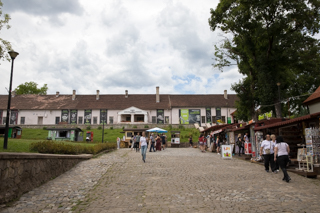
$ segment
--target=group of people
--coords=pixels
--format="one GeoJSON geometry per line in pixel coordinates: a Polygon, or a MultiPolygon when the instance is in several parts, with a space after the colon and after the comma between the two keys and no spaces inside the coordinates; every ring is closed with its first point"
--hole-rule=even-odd
{"type": "Polygon", "coordinates": [[[247,132],[244,136],[243,138],[239,132],[237,139],[236,144],[238,148],[239,152],[238,150],[239,156],[241,156],[241,154],[245,154],[244,150],[245,146],[244,147],[245,143],[245,142],[249,142],[249,137],[247,132]]]}
{"type": "Polygon", "coordinates": [[[154,134],[152,133],[148,139],[145,135],[145,131],[144,133],[143,131],[141,137],[139,132],[137,135],[133,135],[131,141],[131,152],[135,147],[137,152],[141,150],[142,159],[145,163],[146,158],[146,154],[148,147],[149,144],[150,146],[149,152],[154,152],[158,151],[165,150],[166,146],[166,141],[167,139],[165,134],[154,134]]]}
{"type": "Polygon", "coordinates": [[[290,149],[288,144],[284,142],[282,136],[278,136],[272,135],[267,134],[265,140],[261,142],[260,151],[260,155],[263,156],[264,160],[265,171],[269,173],[270,166],[273,173],[278,173],[279,171],[279,165],[283,172],[284,176],[282,180],[289,182],[291,179],[288,174],[286,168],[289,161],[289,157],[290,149]]]}
{"type": "MultiPolygon", "coordinates": [[[[211,151],[213,151],[215,146],[216,148],[216,150],[219,155],[220,153],[220,149],[221,143],[219,135],[215,139],[213,135],[209,135],[205,137],[203,134],[200,134],[198,141],[201,152],[205,153],[207,148],[210,148],[211,151]]],[[[189,141],[190,147],[193,147],[192,136],[190,136],[189,141]]]]}

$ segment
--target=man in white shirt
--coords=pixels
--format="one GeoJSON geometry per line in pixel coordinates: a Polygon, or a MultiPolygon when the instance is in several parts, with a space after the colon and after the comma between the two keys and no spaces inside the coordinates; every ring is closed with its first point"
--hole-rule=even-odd
{"type": "Polygon", "coordinates": [[[269,172],[269,164],[270,164],[272,172],[276,171],[274,169],[274,143],[271,141],[270,136],[268,133],[266,136],[266,140],[265,140],[261,143],[260,154],[264,156],[264,163],[266,172],[269,172]]]}

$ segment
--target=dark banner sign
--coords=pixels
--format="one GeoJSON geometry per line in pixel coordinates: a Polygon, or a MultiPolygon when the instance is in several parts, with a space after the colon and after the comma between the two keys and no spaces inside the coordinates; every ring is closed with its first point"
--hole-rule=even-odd
{"type": "Polygon", "coordinates": [[[212,122],[211,119],[211,108],[209,107],[207,108],[206,109],[206,121],[207,123],[211,123],[212,122]]]}
{"type": "Polygon", "coordinates": [[[221,120],[221,108],[216,108],[216,120],[221,120]]]}
{"type": "Polygon", "coordinates": [[[18,111],[16,110],[11,110],[10,120],[9,124],[12,125],[17,125],[18,117],[18,111]]]}
{"type": "Polygon", "coordinates": [[[70,110],[70,124],[77,124],[77,110],[70,110]]]}
{"type": "Polygon", "coordinates": [[[69,110],[62,110],[61,113],[61,122],[68,122],[69,114],[69,110]]]}
{"type": "Polygon", "coordinates": [[[157,124],[164,124],[164,110],[162,110],[158,109],[157,112],[157,124]]]}
{"type": "Polygon", "coordinates": [[[84,124],[91,124],[92,112],[92,110],[84,110],[84,124]]]}
{"type": "Polygon", "coordinates": [[[107,110],[105,109],[101,109],[100,112],[100,124],[107,124],[107,110]]]}
{"type": "Polygon", "coordinates": [[[200,117],[201,119],[200,113],[200,109],[181,109],[180,111],[179,109],[180,124],[191,124],[198,123],[200,124],[201,122],[200,117]]]}
{"type": "Polygon", "coordinates": [[[0,111],[0,125],[4,124],[3,123],[2,120],[3,118],[2,113],[3,115],[3,111],[1,109],[0,111]]]}

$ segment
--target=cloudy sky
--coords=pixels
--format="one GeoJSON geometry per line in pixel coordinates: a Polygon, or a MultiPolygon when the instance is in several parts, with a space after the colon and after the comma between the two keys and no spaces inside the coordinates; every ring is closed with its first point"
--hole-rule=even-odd
{"type": "MultiPolygon", "coordinates": [[[[103,94],[122,94],[126,89],[132,94],[155,94],[155,86],[160,86],[160,94],[218,94],[227,89],[229,93],[234,93],[230,88],[231,84],[242,78],[235,66],[222,72],[212,67],[214,60],[214,45],[222,40],[221,33],[209,31],[208,19],[210,15],[210,8],[215,8],[219,0],[203,0],[199,1],[189,0],[160,0],[156,1],[144,0],[50,0],[45,1],[37,0],[3,0],[3,13],[8,13],[11,17],[9,30],[2,28],[0,37],[10,41],[14,50],[20,53],[15,61],[14,68],[13,89],[24,82],[35,81],[41,86],[48,83],[48,94],[54,94],[57,90],[62,94],[71,94],[73,89],[77,90],[77,94],[95,94],[97,89],[103,94]]],[[[7,94],[6,88],[9,88],[10,68],[12,63],[2,60],[0,67],[0,94],[7,94]]]]}

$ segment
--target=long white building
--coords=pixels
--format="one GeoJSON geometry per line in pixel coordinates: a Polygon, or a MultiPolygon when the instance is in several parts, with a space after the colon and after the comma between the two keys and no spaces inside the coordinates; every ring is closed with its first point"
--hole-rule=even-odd
{"type": "MultiPolygon", "coordinates": [[[[78,95],[75,90],[70,95],[63,95],[58,93],[49,95],[12,95],[11,106],[10,125],[41,125],[70,124],[85,124],[92,125],[105,123],[106,124],[148,124],[152,123],[163,124],[188,124],[199,123],[200,125],[206,123],[233,123],[234,119],[231,114],[236,110],[235,103],[237,99],[237,95],[228,95],[226,89],[224,94],[192,95],[159,94],[159,87],[156,87],[156,94],[129,94],[127,90],[122,94],[100,94],[98,89],[96,95],[78,95]]],[[[0,124],[5,124],[8,95],[0,95],[0,124]]]]}

